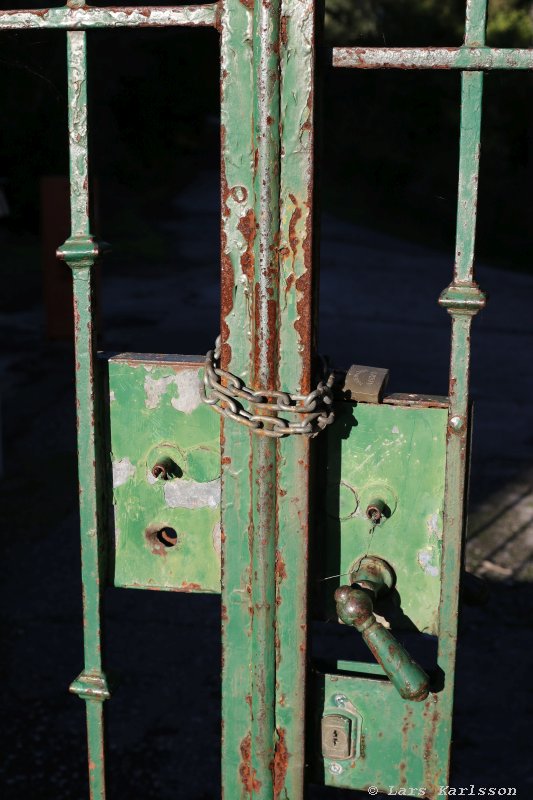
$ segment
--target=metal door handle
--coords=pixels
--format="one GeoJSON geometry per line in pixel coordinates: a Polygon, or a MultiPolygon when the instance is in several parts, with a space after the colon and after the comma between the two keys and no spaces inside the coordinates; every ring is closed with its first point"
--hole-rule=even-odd
{"type": "Polygon", "coordinates": [[[338,616],[345,624],[354,626],[362,635],[364,641],[403,699],[417,701],[425,700],[429,692],[429,677],[425,672],[411,657],[390,631],[378,622],[374,614],[374,601],[381,594],[391,589],[394,579],[394,574],[387,563],[376,557],[371,556],[363,559],[351,576],[352,584],[339,587],[335,593],[335,598],[338,616]]]}

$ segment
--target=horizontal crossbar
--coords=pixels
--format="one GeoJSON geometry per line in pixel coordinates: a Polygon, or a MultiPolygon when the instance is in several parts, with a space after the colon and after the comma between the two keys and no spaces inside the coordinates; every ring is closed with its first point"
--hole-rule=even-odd
{"type": "Polygon", "coordinates": [[[0,30],[43,29],[86,30],[98,28],[142,27],[199,26],[216,26],[218,15],[218,5],[213,3],[205,5],[173,6],[152,7],[148,6],[130,7],[91,7],[87,6],[78,8],[60,7],[35,10],[14,10],[0,11],[0,30]]]}
{"type": "Polygon", "coordinates": [[[516,69],[522,70],[533,69],[533,49],[506,49],[483,47],[464,47],[455,48],[367,48],[345,47],[333,48],[333,67],[368,69],[448,69],[471,70],[516,69]]]}

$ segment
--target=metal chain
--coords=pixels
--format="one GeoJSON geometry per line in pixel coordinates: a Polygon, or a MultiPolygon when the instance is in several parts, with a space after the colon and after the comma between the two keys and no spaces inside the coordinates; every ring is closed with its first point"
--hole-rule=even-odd
{"type": "Polygon", "coordinates": [[[332,385],[334,381],[334,373],[330,374],[326,381],[320,381],[314,390],[307,395],[291,394],[287,392],[266,390],[253,391],[247,388],[242,379],[220,368],[221,336],[216,341],[214,350],[208,352],[205,359],[204,390],[203,401],[224,417],[234,420],[261,435],[278,438],[293,434],[304,435],[312,438],[334,421],[332,385]],[[264,411],[274,412],[277,416],[248,411],[243,407],[242,400],[264,411]],[[299,421],[290,421],[279,416],[279,412],[301,415],[299,421]]]}

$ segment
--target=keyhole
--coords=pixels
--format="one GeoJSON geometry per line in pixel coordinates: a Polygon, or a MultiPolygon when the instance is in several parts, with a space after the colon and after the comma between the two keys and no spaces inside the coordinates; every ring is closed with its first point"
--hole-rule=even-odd
{"type": "Polygon", "coordinates": [[[333,746],[336,747],[338,743],[339,737],[337,729],[333,730],[333,746]]]}

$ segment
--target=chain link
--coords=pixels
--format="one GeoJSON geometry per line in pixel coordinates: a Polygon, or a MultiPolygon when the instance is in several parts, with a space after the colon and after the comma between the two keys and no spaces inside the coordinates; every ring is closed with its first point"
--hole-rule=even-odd
{"type": "Polygon", "coordinates": [[[203,400],[222,416],[231,419],[246,426],[258,434],[274,438],[280,438],[293,434],[304,435],[312,438],[334,421],[332,385],[334,381],[334,373],[330,374],[326,381],[320,381],[315,389],[306,395],[294,394],[273,390],[253,391],[246,387],[243,380],[220,367],[221,336],[216,341],[214,350],[208,352],[205,359],[204,390],[203,400]],[[299,421],[290,421],[278,415],[282,412],[300,415],[299,421]],[[256,407],[255,414],[243,407],[242,401],[256,407]],[[269,414],[260,413],[264,411],[272,412],[269,414]]]}

